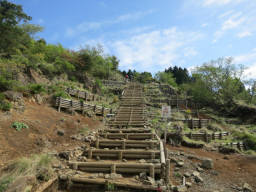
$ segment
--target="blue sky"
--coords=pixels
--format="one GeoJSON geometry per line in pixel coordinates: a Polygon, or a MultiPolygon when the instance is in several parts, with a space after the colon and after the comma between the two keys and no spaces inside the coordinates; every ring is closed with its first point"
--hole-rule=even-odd
{"type": "Polygon", "coordinates": [[[13,2],[23,5],[24,11],[34,19],[30,23],[38,24],[44,27],[44,31],[38,35],[46,39],[48,43],[61,43],[64,47],[76,50],[87,45],[94,45],[101,44],[104,48],[106,54],[116,55],[120,60],[120,70],[135,69],[138,71],[149,71],[154,73],[174,65],[185,67],[190,69],[203,63],[219,57],[231,56],[235,58],[235,62],[239,64],[243,64],[247,66],[246,73],[247,77],[256,78],[256,0],[128,0],[76,0],[72,1],[68,0],[13,0],[13,2]]]}

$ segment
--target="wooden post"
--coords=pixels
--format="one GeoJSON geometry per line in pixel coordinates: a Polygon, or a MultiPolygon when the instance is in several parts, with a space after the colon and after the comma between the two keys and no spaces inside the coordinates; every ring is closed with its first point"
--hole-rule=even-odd
{"type": "Polygon", "coordinates": [[[118,153],[118,159],[121,160],[123,159],[123,153],[124,152],[120,151],[118,153]]]}
{"type": "Polygon", "coordinates": [[[104,110],[105,110],[104,106],[102,106],[102,116],[104,116],[104,110]]]}
{"type": "Polygon", "coordinates": [[[79,100],[79,95],[80,91],[78,89],[77,91],[77,97],[79,100]]]}
{"type": "Polygon", "coordinates": [[[170,182],[170,159],[167,159],[166,162],[166,175],[165,173],[166,179],[166,184],[168,185],[170,182]]]}
{"type": "Polygon", "coordinates": [[[151,176],[154,180],[155,176],[154,164],[152,164],[152,162],[149,166],[150,178],[151,176]]]}
{"type": "Polygon", "coordinates": [[[205,138],[205,142],[209,143],[208,142],[208,140],[207,133],[205,131],[204,138],[205,138]]]}
{"type": "Polygon", "coordinates": [[[83,116],[85,113],[84,107],[84,103],[85,102],[81,101],[81,107],[83,116]]]}
{"type": "Polygon", "coordinates": [[[61,110],[62,98],[60,96],[59,98],[58,111],[59,113],[61,110]]]}
{"type": "Polygon", "coordinates": [[[71,109],[72,115],[74,115],[73,102],[74,101],[70,100],[71,109]]]}
{"type": "Polygon", "coordinates": [[[151,152],[151,158],[152,160],[155,159],[155,152],[151,152]]]}
{"type": "Polygon", "coordinates": [[[191,128],[194,129],[194,125],[193,118],[191,118],[191,128]]]}
{"type": "Polygon", "coordinates": [[[96,112],[96,107],[98,106],[94,105],[94,110],[93,108],[94,112],[95,114],[96,112]]]}
{"type": "Polygon", "coordinates": [[[97,138],[95,146],[98,150],[99,147],[99,139],[97,138]]]}
{"type": "Polygon", "coordinates": [[[92,149],[89,149],[88,152],[88,159],[92,159],[92,149]]]}
{"type": "Polygon", "coordinates": [[[111,167],[111,173],[116,173],[116,164],[112,164],[111,167]]]}
{"type": "Polygon", "coordinates": [[[72,166],[72,167],[74,170],[78,170],[78,164],[76,163],[75,162],[72,166]]]}
{"type": "Polygon", "coordinates": [[[125,149],[126,148],[125,144],[125,140],[122,140],[122,149],[125,149]]]}

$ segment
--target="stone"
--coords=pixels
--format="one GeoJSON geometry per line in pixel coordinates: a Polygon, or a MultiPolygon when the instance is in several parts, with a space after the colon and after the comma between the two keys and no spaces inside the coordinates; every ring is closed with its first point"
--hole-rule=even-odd
{"type": "Polygon", "coordinates": [[[100,157],[98,156],[96,156],[96,160],[99,161],[100,161],[100,157]]]}
{"type": "Polygon", "coordinates": [[[178,161],[180,162],[177,162],[176,166],[179,167],[183,167],[184,166],[184,162],[178,161]]]}
{"type": "Polygon", "coordinates": [[[194,176],[199,176],[201,174],[197,171],[195,171],[191,174],[194,176]]]}
{"type": "MultiPolygon", "coordinates": [[[[16,178],[12,183],[8,185],[8,189],[6,189],[6,192],[12,192],[25,191],[27,188],[27,186],[34,185],[37,183],[36,178],[35,176],[20,176],[16,178]]],[[[0,189],[2,189],[1,187],[0,189]]]]}
{"type": "Polygon", "coordinates": [[[229,160],[229,157],[228,156],[224,156],[223,159],[228,160],[229,160]]]}
{"type": "Polygon", "coordinates": [[[190,182],[186,182],[186,185],[189,189],[192,185],[192,183],[190,182]]]}
{"type": "Polygon", "coordinates": [[[127,160],[126,159],[122,159],[123,162],[127,162],[127,160]]]}
{"type": "Polygon", "coordinates": [[[111,179],[117,179],[122,178],[122,175],[121,174],[111,173],[110,176],[111,179]]]}
{"type": "Polygon", "coordinates": [[[187,191],[187,187],[183,185],[181,185],[174,187],[174,190],[172,191],[177,192],[186,192],[187,191]]]}
{"type": "Polygon", "coordinates": [[[195,181],[198,183],[203,182],[203,178],[199,176],[195,176],[195,181]]]}
{"type": "Polygon", "coordinates": [[[185,171],[184,176],[188,178],[189,177],[192,175],[188,172],[186,172],[185,171]]]}
{"type": "Polygon", "coordinates": [[[205,170],[199,167],[197,167],[197,171],[199,172],[203,172],[205,170]]]}
{"type": "Polygon", "coordinates": [[[201,167],[205,168],[206,169],[212,169],[213,167],[213,160],[211,159],[206,159],[202,161],[201,167]]]}
{"type": "Polygon", "coordinates": [[[143,180],[147,179],[147,174],[144,172],[143,172],[139,174],[139,178],[141,179],[145,179],[143,180]]]}
{"type": "Polygon", "coordinates": [[[147,182],[148,180],[151,185],[155,185],[155,181],[154,178],[150,177],[147,177],[147,182]]]}
{"type": "Polygon", "coordinates": [[[23,99],[23,94],[19,92],[13,91],[6,91],[2,94],[4,94],[6,98],[12,101],[17,101],[23,99]]]}
{"type": "Polygon", "coordinates": [[[181,169],[179,167],[175,167],[174,170],[175,171],[179,171],[181,169]]]}
{"type": "Polygon", "coordinates": [[[40,94],[37,94],[33,97],[35,97],[35,101],[40,105],[43,103],[43,99],[40,94]]]}
{"type": "Polygon", "coordinates": [[[98,173],[98,177],[100,178],[104,178],[104,173],[98,173]]]}
{"type": "Polygon", "coordinates": [[[64,136],[65,132],[64,130],[60,129],[59,130],[58,128],[57,133],[59,136],[64,136]]]}
{"type": "Polygon", "coordinates": [[[143,159],[141,159],[140,158],[139,163],[145,163],[147,162],[143,159]]]}
{"type": "Polygon", "coordinates": [[[58,169],[61,169],[62,168],[61,164],[54,164],[53,163],[52,168],[58,169]]]}
{"type": "Polygon", "coordinates": [[[60,158],[68,160],[70,159],[70,152],[66,151],[62,152],[60,152],[59,155],[60,158]]]}
{"type": "Polygon", "coordinates": [[[243,192],[253,192],[253,190],[249,184],[248,183],[244,183],[243,188],[243,192]]]}

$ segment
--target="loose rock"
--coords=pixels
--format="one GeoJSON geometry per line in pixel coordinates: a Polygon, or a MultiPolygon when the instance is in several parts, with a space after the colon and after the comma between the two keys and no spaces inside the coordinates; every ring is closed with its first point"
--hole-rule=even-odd
{"type": "Polygon", "coordinates": [[[211,159],[206,159],[202,161],[202,165],[200,165],[204,168],[208,169],[212,169],[213,167],[213,160],[211,159]]]}

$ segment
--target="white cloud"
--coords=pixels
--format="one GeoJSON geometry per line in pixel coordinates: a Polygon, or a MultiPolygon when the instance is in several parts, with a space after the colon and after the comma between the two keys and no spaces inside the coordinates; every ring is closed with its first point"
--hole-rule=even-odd
{"type": "Polygon", "coordinates": [[[256,79],[256,62],[254,63],[247,68],[244,72],[244,79],[248,79],[246,80],[251,79],[256,79]]]}
{"type": "Polygon", "coordinates": [[[222,37],[223,37],[223,36],[226,32],[226,31],[240,27],[246,20],[246,18],[247,17],[243,16],[242,12],[238,12],[236,13],[235,13],[231,15],[224,21],[223,22],[221,26],[221,29],[220,29],[214,33],[214,39],[213,41],[214,43],[222,37]]]}
{"type": "Polygon", "coordinates": [[[120,67],[123,69],[135,69],[139,71],[149,70],[152,71],[157,71],[162,70],[172,65],[176,62],[186,54],[186,56],[193,56],[197,54],[195,50],[189,46],[191,43],[201,38],[202,38],[202,34],[193,32],[183,32],[179,31],[176,27],[166,29],[162,30],[157,30],[133,36],[127,39],[117,41],[113,43],[112,48],[120,60],[120,67]]]}
{"type": "Polygon", "coordinates": [[[200,26],[204,28],[205,27],[209,26],[209,24],[208,23],[204,23],[200,26]]]}
{"type": "Polygon", "coordinates": [[[37,20],[38,25],[39,24],[43,24],[44,22],[45,21],[41,18],[37,20]]]}
{"type": "Polygon", "coordinates": [[[234,57],[234,61],[237,63],[242,64],[246,64],[254,62],[256,62],[256,48],[254,48],[251,52],[244,54],[234,57]]]}
{"type": "Polygon", "coordinates": [[[241,25],[246,19],[245,17],[241,17],[242,15],[242,13],[240,12],[237,13],[229,17],[222,25],[222,29],[223,31],[235,28],[241,25]]]}
{"type": "Polygon", "coordinates": [[[153,10],[147,10],[149,11],[131,13],[127,14],[121,15],[111,20],[107,20],[99,22],[85,22],[81,23],[76,26],[72,28],[70,28],[70,27],[66,29],[66,36],[69,37],[70,37],[84,33],[89,31],[98,29],[104,26],[106,26],[121,23],[127,21],[133,20],[137,20],[143,17],[152,13],[153,13],[153,10]]]}
{"type": "Polygon", "coordinates": [[[256,79],[256,48],[254,48],[248,53],[247,53],[234,57],[234,62],[237,64],[241,64],[247,67],[244,72],[243,79],[247,80],[252,78],[255,79],[256,79]]]}
{"type": "Polygon", "coordinates": [[[234,11],[235,10],[230,10],[220,15],[218,18],[220,18],[220,19],[231,15],[234,11]]]}
{"type": "Polygon", "coordinates": [[[239,3],[243,1],[244,0],[203,0],[203,6],[222,6],[233,3],[239,3]]]}
{"type": "Polygon", "coordinates": [[[187,57],[192,57],[198,55],[198,53],[195,49],[195,48],[190,47],[186,47],[184,50],[184,56],[187,57]]]}
{"type": "Polygon", "coordinates": [[[252,36],[252,33],[249,31],[244,31],[242,32],[237,34],[238,37],[241,38],[252,36]]]}

